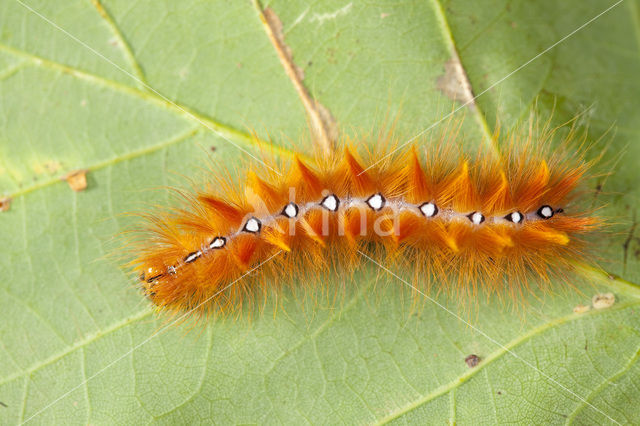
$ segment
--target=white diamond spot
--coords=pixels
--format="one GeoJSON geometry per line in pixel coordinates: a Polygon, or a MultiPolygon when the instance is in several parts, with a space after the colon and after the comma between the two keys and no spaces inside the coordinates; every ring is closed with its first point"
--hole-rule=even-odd
{"type": "Polygon", "coordinates": [[[421,212],[427,217],[433,217],[437,212],[437,208],[435,204],[430,202],[426,203],[421,206],[420,207],[421,212]]]}
{"type": "Polygon", "coordinates": [[[257,219],[252,217],[247,221],[245,225],[244,230],[248,232],[255,233],[259,231],[260,229],[260,223],[257,219]]]}
{"type": "Polygon", "coordinates": [[[475,212],[470,216],[471,222],[477,225],[481,224],[484,220],[484,216],[480,213],[479,212],[475,212]]]}
{"type": "Polygon", "coordinates": [[[331,211],[336,211],[338,206],[338,200],[336,196],[335,195],[331,195],[324,198],[326,199],[323,200],[321,205],[325,208],[331,211]]]}
{"type": "Polygon", "coordinates": [[[381,194],[377,193],[368,198],[366,202],[372,209],[376,211],[381,209],[384,205],[385,204],[385,200],[381,194]]]}
{"type": "Polygon", "coordinates": [[[211,243],[209,247],[212,249],[223,248],[226,243],[225,239],[221,237],[216,237],[211,243]]]}
{"type": "Polygon", "coordinates": [[[293,203],[289,203],[284,209],[283,213],[284,213],[286,217],[292,218],[296,217],[298,213],[298,209],[296,205],[293,203]]]}

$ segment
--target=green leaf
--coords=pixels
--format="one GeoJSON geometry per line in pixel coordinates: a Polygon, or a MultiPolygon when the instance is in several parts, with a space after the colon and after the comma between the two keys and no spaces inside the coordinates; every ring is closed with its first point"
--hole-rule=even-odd
{"type": "Polygon", "coordinates": [[[593,244],[611,278],[597,271],[575,277],[575,289],[527,297],[525,311],[514,311],[497,299],[480,300],[469,313],[444,296],[411,308],[411,291],[396,277],[367,262],[354,278],[332,275],[336,286],[346,288],[336,303],[321,294],[302,300],[281,293],[283,310],[276,310],[272,299],[260,310],[246,310],[238,319],[164,328],[169,318],[154,315],[133,284],[130,273],[113,259],[113,237],[132,224],[125,213],[168,201],[166,192],[153,189],[165,185],[182,186],[207,163],[207,154],[235,171],[247,157],[245,149],[257,155],[265,148],[251,145],[251,130],[281,150],[311,152],[304,109],[267,36],[255,5],[249,2],[145,0],[74,1],[0,0],[0,195],[14,198],[9,210],[0,214],[0,423],[102,424],[177,423],[379,423],[391,420],[407,423],[635,423],[640,416],[640,316],[640,267],[637,219],[640,146],[640,4],[627,0],[581,28],[614,2],[580,0],[524,2],[496,1],[311,2],[275,0],[268,4],[282,21],[285,39],[311,96],[328,109],[346,135],[380,128],[399,113],[398,134],[413,137],[452,111],[452,101],[438,88],[448,60],[458,55],[477,99],[475,106],[462,108],[467,146],[478,146],[498,119],[506,130],[525,117],[534,103],[558,124],[584,111],[594,141],[615,124],[615,133],[594,142],[596,154],[606,148],[611,174],[592,204],[618,224],[615,232],[593,244]],[[574,315],[572,309],[600,291],[615,292],[616,302],[611,308],[574,315]],[[59,177],[76,169],[88,169],[88,190],[74,193],[59,177]],[[478,366],[470,369],[463,360],[472,353],[482,358],[478,366]]]}

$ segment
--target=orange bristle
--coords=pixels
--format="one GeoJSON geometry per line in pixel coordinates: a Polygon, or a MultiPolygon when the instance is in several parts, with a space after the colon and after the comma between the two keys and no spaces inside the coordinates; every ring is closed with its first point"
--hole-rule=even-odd
{"type": "Polygon", "coordinates": [[[233,186],[222,184],[219,192],[212,190],[182,197],[187,202],[180,208],[148,216],[133,264],[146,295],[157,306],[170,310],[194,309],[198,312],[231,312],[251,301],[254,291],[281,279],[342,269],[349,272],[358,267],[360,250],[376,247],[390,261],[414,267],[417,284],[428,288],[435,275],[453,294],[474,294],[480,286],[488,291],[517,295],[538,285],[544,287],[553,274],[562,274],[572,260],[584,258],[583,237],[601,226],[602,221],[578,209],[571,202],[572,195],[581,184],[588,169],[581,156],[574,157],[528,142],[520,151],[512,146],[499,158],[479,152],[475,161],[452,149],[442,148],[427,152],[423,161],[416,147],[391,155],[387,160],[377,163],[385,154],[378,153],[362,160],[354,149],[345,149],[330,162],[323,159],[307,164],[296,155],[282,177],[250,171],[241,190],[232,190],[233,186]],[[251,273],[240,286],[225,287],[269,259],[272,265],[251,273]],[[262,286],[251,285],[254,276],[266,277],[262,286]]]}

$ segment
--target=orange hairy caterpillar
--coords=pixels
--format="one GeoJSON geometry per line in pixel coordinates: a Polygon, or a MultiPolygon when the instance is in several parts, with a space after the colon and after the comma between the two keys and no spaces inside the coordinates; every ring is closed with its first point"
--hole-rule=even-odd
{"type": "Polygon", "coordinates": [[[261,174],[249,171],[239,190],[216,176],[206,189],[182,194],[183,207],[147,216],[144,235],[137,244],[133,264],[147,297],[158,307],[172,311],[188,310],[222,313],[235,311],[246,301],[251,302],[257,292],[276,287],[283,276],[299,277],[338,268],[351,272],[358,264],[361,251],[376,250],[388,259],[406,263],[415,271],[417,289],[438,281],[472,293],[480,287],[491,292],[508,292],[514,295],[530,287],[532,280],[543,286],[554,276],[562,276],[572,263],[585,257],[583,237],[600,226],[600,220],[571,203],[590,166],[582,156],[561,148],[551,151],[550,142],[555,131],[547,131],[534,141],[531,133],[521,141],[516,136],[501,157],[481,152],[473,158],[446,146],[439,149],[427,148],[423,156],[416,147],[360,159],[355,148],[343,148],[339,154],[306,162],[296,155],[281,173],[268,170],[261,174]]]}

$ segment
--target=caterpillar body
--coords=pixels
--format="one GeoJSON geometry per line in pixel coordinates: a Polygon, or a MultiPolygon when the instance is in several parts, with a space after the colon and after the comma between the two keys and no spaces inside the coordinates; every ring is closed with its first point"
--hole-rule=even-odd
{"type": "Polygon", "coordinates": [[[563,149],[551,150],[548,142],[525,143],[521,147],[516,139],[502,156],[480,153],[474,158],[453,149],[427,149],[423,159],[415,146],[400,153],[372,155],[363,162],[354,149],[345,148],[333,158],[305,161],[294,155],[285,174],[249,172],[239,190],[215,175],[206,188],[189,193],[181,192],[184,206],[148,215],[135,251],[137,257],[132,263],[147,297],[158,307],[173,311],[228,312],[237,310],[243,303],[284,277],[293,278],[337,268],[352,270],[359,263],[359,252],[373,248],[390,260],[395,259],[415,270],[416,286],[423,289],[436,282],[473,292],[480,286],[491,292],[517,293],[532,286],[532,281],[542,286],[568,269],[571,263],[585,256],[583,236],[600,226],[600,220],[571,203],[577,187],[582,184],[589,165],[582,156],[563,149]]]}

